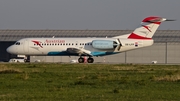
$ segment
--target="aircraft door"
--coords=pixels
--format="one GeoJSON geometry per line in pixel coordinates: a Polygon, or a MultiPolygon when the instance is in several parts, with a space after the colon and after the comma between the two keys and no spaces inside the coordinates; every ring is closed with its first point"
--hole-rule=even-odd
{"type": "Polygon", "coordinates": [[[25,40],[24,41],[23,48],[25,53],[28,53],[29,51],[29,43],[27,39],[25,40]]]}

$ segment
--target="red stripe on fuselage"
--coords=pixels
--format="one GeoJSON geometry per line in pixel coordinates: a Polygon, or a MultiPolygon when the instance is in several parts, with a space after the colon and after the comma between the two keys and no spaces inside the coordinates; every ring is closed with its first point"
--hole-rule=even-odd
{"type": "Polygon", "coordinates": [[[134,33],[130,33],[132,34],[127,38],[130,39],[142,39],[149,40],[153,38],[151,38],[143,37],[138,35],[134,33]]]}

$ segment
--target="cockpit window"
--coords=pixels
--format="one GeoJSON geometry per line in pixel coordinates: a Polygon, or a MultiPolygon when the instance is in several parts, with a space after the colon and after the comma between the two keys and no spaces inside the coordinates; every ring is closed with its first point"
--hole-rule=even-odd
{"type": "Polygon", "coordinates": [[[16,42],[15,45],[20,45],[20,42],[16,42]]]}

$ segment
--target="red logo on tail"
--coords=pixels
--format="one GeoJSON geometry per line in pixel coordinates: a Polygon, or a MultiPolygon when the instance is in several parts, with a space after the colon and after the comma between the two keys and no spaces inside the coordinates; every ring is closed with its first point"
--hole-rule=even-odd
{"type": "Polygon", "coordinates": [[[141,25],[149,31],[152,32],[149,28],[149,26],[141,25]]]}

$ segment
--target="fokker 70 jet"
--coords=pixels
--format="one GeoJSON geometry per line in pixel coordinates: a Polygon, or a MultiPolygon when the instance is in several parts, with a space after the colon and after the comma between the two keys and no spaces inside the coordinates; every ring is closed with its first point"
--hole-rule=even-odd
{"type": "Polygon", "coordinates": [[[155,42],[152,38],[154,34],[162,22],[167,21],[172,21],[174,20],[169,20],[165,18],[153,16],[151,16],[146,18],[141,22],[141,26],[135,29],[132,33],[123,35],[116,36],[109,38],[105,37],[103,38],[24,38],[18,41],[13,45],[7,48],[7,52],[12,53],[10,54],[37,56],[77,56],[81,57],[78,60],[79,64],[84,62],[84,58],[82,57],[86,56],[88,57],[87,62],[89,63],[93,63],[94,61],[93,57],[96,56],[102,56],[116,54],[126,51],[127,51],[144,47],[150,46],[155,42]]]}

